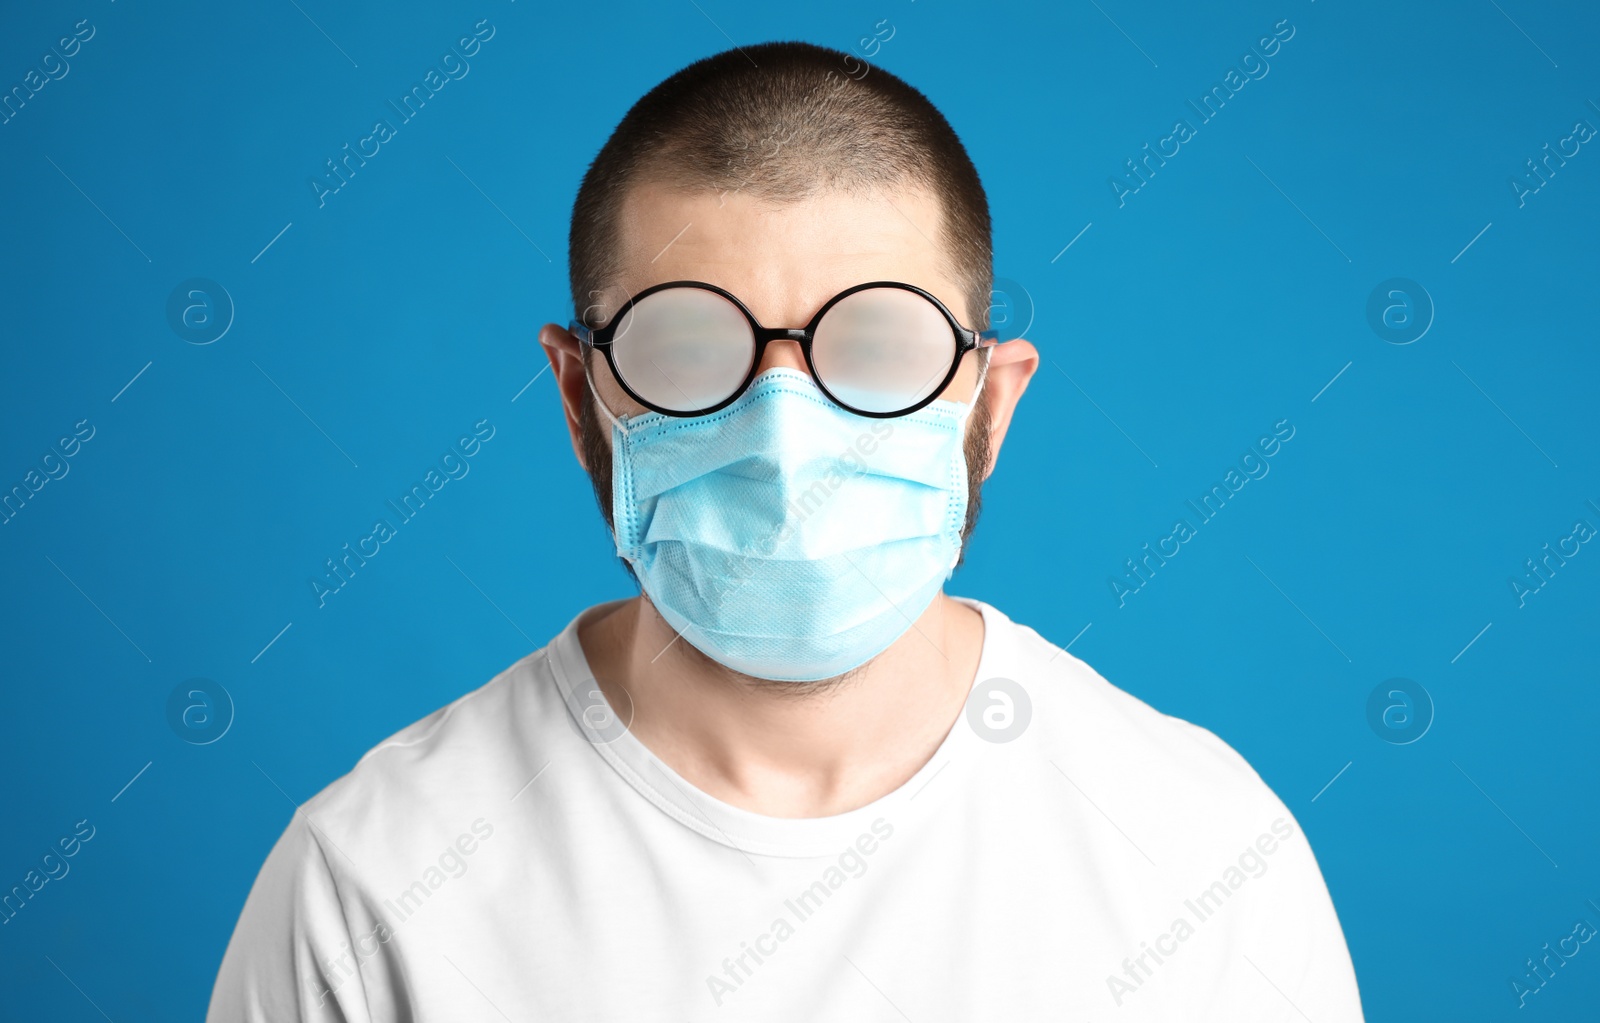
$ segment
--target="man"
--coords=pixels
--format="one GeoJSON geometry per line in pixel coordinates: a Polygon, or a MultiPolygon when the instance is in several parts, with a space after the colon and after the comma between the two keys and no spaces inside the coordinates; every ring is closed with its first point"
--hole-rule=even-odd
{"type": "MultiPolygon", "coordinates": [[[[643,594],[585,610],[544,649],[380,745],[299,811],[263,866],[220,969],[211,1020],[1032,1020],[1037,1019],[1360,1020],[1359,996],[1340,927],[1312,853],[1292,815],[1239,756],[1209,732],[1154,711],[994,607],[941,592],[975,520],[978,500],[1039,357],[1031,344],[984,333],[991,285],[990,215],[975,169],[947,121],[910,85],[834,50],[787,42],[726,52],[691,65],[650,92],[628,112],[583,179],[569,238],[575,322],[542,328],[572,444],[643,594]]],[[[1038,523],[1041,551],[1059,550],[1053,523],[1038,523]]]]}

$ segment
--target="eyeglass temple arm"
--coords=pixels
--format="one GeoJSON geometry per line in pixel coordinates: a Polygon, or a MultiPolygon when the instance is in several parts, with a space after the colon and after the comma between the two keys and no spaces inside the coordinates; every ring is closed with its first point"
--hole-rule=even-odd
{"type": "Polygon", "coordinates": [[[575,318],[569,322],[568,330],[579,339],[580,343],[587,345],[594,345],[593,331],[575,318]]]}

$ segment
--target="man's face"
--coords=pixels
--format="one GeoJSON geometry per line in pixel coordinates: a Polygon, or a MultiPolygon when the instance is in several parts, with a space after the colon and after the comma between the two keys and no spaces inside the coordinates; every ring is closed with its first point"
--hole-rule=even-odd
{"type": "MultiPolygon", "coordinates": [[[[963,292],[941,269],[938,248],[928,239],[939,239],[938,201],[922,189],[862,196],[831,193],[775,208],[740,194],[688,194],[658,186],[642,186],[629,193],[622,235],[623,281],[593,299],[584,319],[594,327],[608,321],[629,295],[664,281],[693,280],[719,285],[742,300],[761,323],[770,327],[803,327],[829,298],[855,284],[882,279],[914,284],[934,294],[964,326],[975,329],[963,292]]],[[[606,420],[594,410],[588,391],[570,393],[582,380],[558,367],[570,419],[578,427],[574,442],[608,525],[612,523],[611,439],[606,420]],[[575,398],[582,414],[571,416],[575,398]]],[[[969,491],[960,558],[980,510],[982,484],[993,466],[991,403],[979,396],[963,440],[969,491]]],[[[587,365],[597,392],[615,417],[648,412],[621,389],[603,356],[590,352],[587,365]]],[[[968,354],[940,398],[973,402],[978,376],[976,354],[968,354]]],[[[783,366],[805,371],[804,358],[796,342],[770,342],[757,372],[783,366]]],[[[1004,402],[1007,420],[1012,400],[1004,402]]]]}
{"type": "MultiPolygon", "coordinates": [[[[592,326],[608,320],[629,296],[655,284],[678,280],[696,280],[720,286],[739,298],[765,327],[805,326],[828,299],[853,285],[876,280],[900,281],[920,286],[941,300],[963,326],[975,327],[962,290],[941,268],[940,213],[937,201],[923,189],[910,189],[866,195],[828,192],[785,206],[772,206],[742,193],[684,192],[659,185],[641,184],[626,195],[621,236],[622,279],[602,294],[591,296],[587,320],[592,326]]],[[[602,356],[590,359],[596,391],[615,416],[647,412],[620,388],[602,356]]],[[[781,366],[807,371],[797,342],[773,342],[768,345],[758,372],[781,366]]],[[[971,401],[977,379],[977,356],[969,354],[941,398],[971,401]]]]}

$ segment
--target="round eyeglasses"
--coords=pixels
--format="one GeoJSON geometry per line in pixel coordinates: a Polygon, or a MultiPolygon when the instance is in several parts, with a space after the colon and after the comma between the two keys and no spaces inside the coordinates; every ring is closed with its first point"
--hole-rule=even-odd
{"type": "Polygon", "coordinates": [[[630,397],[650,409],[669,416],[688,417],[714,413],[735,401],[754,380],[767,344],[775,340],[798,341],[813,380],[829,399],[851,412],[876,419],[909,415],[933,401],[954,378],[964,353],[998,344],[997,331],[968,331],[933,294],[904,282],[880,281],[858,284],[832,297],[804,328],[765,328],[738,298],[716,285],[691,280],[656,284],[631,297],[605,327],[591,328],[574,319],[568,329],[585,344],[603,351],[613,374],[630,397]]]}

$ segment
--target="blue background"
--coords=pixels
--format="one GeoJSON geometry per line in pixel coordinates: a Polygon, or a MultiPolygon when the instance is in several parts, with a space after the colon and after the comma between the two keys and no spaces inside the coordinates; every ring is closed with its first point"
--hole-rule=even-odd
{"type": "Polygon", "coordinates": [[[9,7],[0,36],[0,81],[15,85],[81,17],[95,26],[67,73],[0,126],[5,360],[0,382],[0,486],[11,488],[82,418],[95,435],[0,531],[3,631],[1,888],[9,889],[83,818],[97,833],[0,933],[0,1017],[28,1021],[198,1019],[252,877],[294,810],[382,738],[487,680],[593,603],[631,592],[566,438],[536,329],[569,316],[564,238],[580,174],[632,100],[681,65],[729,46],[792,37],[859,52],[925,91],[963,136],[990,192],[1005,315],[1023,318],[1045,358],[1006,444],[957,593],[989,600],[1161,710],[1204,724],[1241,751],[1298,816],[1320,856],[1372,1020],[1591,1018],[1600,999],[1600,947],[1588,946],[1520,1011],[1509,982],[1543,946],[1600,917],[1595,784],[1600,548],[1585,546],[1521,607],[1508,581],[1581,519],[1600,527],[1595,418],[1598,143],[1588,143],[1520,206],[1509,180],[1581,120],[1600,127],[1593,5],[1480,0],[1454,5],[1249,0],[1211,11],[1174,3],[885,0],[751,6],[737,3],[384,5],[305,0],[207,8],[90,1],[9,7]],[[470,64],[320,208],[308,182],[398,98],[484,17],[497,29],[470,64]],[[308,583],[483,418],[496,433],[427,507],[321,608],[308,583]],[[1254,480],[1121,607],[1109,583],[1282,418],[1297,432],[1254,480]],[[1365,312],[1373,287],[1395,276],[1419,282],[1437,309],[1428,333],[1404,346],[1380,339],[1365,312]],[[194,676],[224,685],[236,712],[220,741],[196,746],[168,724],[168,694],[194,676]],[[217,281],[237,307],[228,334],[191,345],[168,324],[168,295],[193,276],[217,281]],[[1435,715],[1420,741],[1395,745],[1368,721],[1368,694],[1395,676],[1425,687],[1435,715]],[[1189,106],[1283,18],[1296,28],[1269,66],[1205,124],[1189,106]],[[1108,179],[1182,117],[1197,134],[1120,207],[1108,179]]]}

